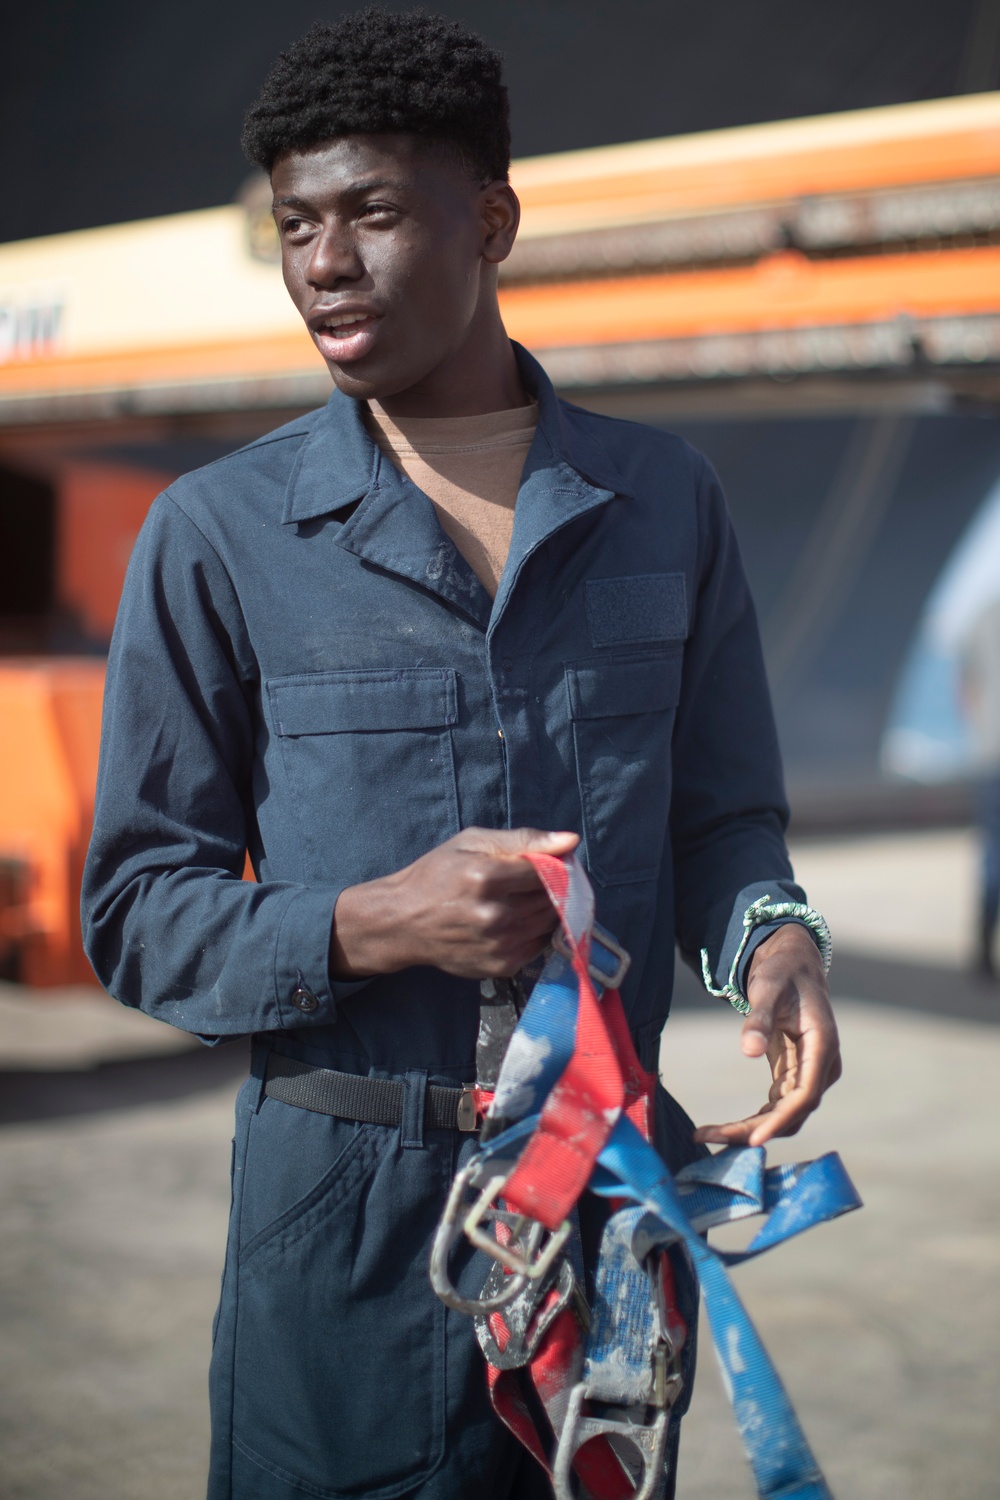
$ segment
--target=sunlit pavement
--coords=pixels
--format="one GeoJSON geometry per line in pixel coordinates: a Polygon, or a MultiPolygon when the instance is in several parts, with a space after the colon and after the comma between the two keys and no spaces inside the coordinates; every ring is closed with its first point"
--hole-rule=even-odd
{"type": "MultiPolygon", "coordinates": [[[[844,1000],[840,1009],[847,1072],[814,1122],[770,1155],[785,1160],[839,1150],[866,1204],[862,1211],[816,1230],[733,1272],[734,1281],[777,1364],[836,1496],[849,1500],[996,1500],[1000,1455],[996,1408],[1000,1377],[997,1330],[1000,1325],[1000,1154],[996,1131],[1000,1030],[972,1022],[953,1022],[844,1000]]],[[[665,1078],[701,1121],[747,1112],[763,1097],[759,1065],[741,1059],[729,1017],[680,1013],[667,1030],[662,1057],[665,1078]]],[[[755,1491],[743,1471],[738,1441],[708,1348],[685,1436],[679,1495],[684,1500],[752,1500],[755,1491]]]]}
{"type": "MultiPolygon", "coordinates": [[[[802,847],[797,863],[813,900],[827,909],[844,956],[835,972],[847,1072],[813,1123],[773,1154],[788,1159],[838,1149],[865,1199],[865,1209],[735,1271],[735,1279],[797,1404],[801,1420],[840,1500],[996,1500],[1000,1459],[998,1327],[1000,1323],[1000,1166],[996,1101],[1000,1064],[1000,993],[963,974],[975,859],[968,835],[938,834],[802,847]]],[[[242,1070],[242,1048],[184,1049],[184,1038],[96,999],[47,1002],[0,989],[0,1304],[0,1500],[201,1500],[207,1449],[205,1378],[227,1211],[232,1099],[242,1070]]],[[[739,1056],[739,1017],[684,986],[661,1053],[665,1080],[700,1122],[745,1113],[759,1104],[766,1087],[763,1067],[739,1056]]],[[[753,1492],[705,1338],[701,1377],[683,1445],[679,1500],[751,1500],[753,1492]]]]}

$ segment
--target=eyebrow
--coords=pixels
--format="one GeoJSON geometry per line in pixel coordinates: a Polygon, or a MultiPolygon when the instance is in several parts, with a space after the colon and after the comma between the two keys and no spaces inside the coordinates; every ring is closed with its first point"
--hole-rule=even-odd
{"type": "MultiPolygon", "coordinates": [[[[386,189],[393,191],[403,191],[405,186],[397,180],[389,178],[373,178],[352,183],[343,190],[345,196],[361,196],[368,193],[386,189]]],[[[308,201],[296,195],[274,198],[272,207],[277,208],[286,206],[308,211],[312,206],[308,201]]]]}

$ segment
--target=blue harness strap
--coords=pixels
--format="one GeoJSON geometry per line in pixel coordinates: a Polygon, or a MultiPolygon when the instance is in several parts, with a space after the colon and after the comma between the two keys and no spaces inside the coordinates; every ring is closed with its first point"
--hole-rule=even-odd
{"type": "Polygon", "coordinates": [[[861,1202],[835,1153],[803,1166],[762,1171],[764,1153],[761,1148],[727,1151],[709,1160],[720,1175],[745,1173],[744,1186],[730,1188],[732,1212],[726,1212],[722,1187],[694,1182],[702,1162],[673,1177],[657,1154],[626,1119],[620,1119],[600,1158],[589,1188],[601,1196],[632,1199],[645,1209],[632,1250],[645,1257],[653,1247],[679,1239],[684,1245],[698,1273],[716,1352],[761,1500],[829,1500],[830,1494],[778,1375],[730,1280],[725,1266],[740,1263],[806,1229],[859,1207],[861,1202]],[[745,1251],[725,1254],[712,1249],[702,1235],[708,1222],[715,1224],[757,1213],[768,1214],[765,1224],[745,1251]],[[754,1177],[760,1185],[752,1196],[744,1189],[754,1177]],[[693,1185],[687,1193],[678,1190],[681,1183],[693,1185]]]}
{"type": "MultiPolygon", "coordinates": [[[[615,1203],[602,1235],[581,1372],[564,1402],[552,1477],[559,1500],[572,1497],[571,1469],[578,1454],[595,1436],[605,1439],[632,1480],[632,1500],[653,1500],[661,1482],[669,1410],[680,1388],[677,1331],[667,1326],[661,1292],[663,1251],[680,1243],[697,1272],[718,1360],[761,1500],[832,1500],[779,1377],[730,1280],[728,1270],[813,1226],[860,1207],[861,1201],[835,1152],[814,1161],[768,1168],[763,1148],[728,1149],[694,1163],[674,1176],[626,1112],[619,1113],[590,1171],[588,1190],[615,1203]],[[752,1216],[763,1216],[763,1224],[744,1251],[724,1252],[710,1247],[705,1236],[710,1227],[752,1216]]],[[[526,1287],[535,1274],[551,1276],[552,1255],[538,1252],[546,1237],[540,1224],[500,1209],[504,1182],[512,1176],[538,1128],[542,1110],[574,1054],[581,968],[553,951],[524,1010],[505,1057],[479,1151],[455,1190],[435,1248],[433,1284],[446,1301],[469,1312],[475,1308],[455,1295],[444,1273],[464,1188],[484,1188],[479,1204],[465,1221],[465,1232],[480,1246],[488,1243],[478,1226],[486,1209],[507,1226],[500,1235],[511,1294],[526,1287]],[[528,1248],[512,1260],[508,1240],[528,1248]]],[[[593,986],[602,1007],[621,1007],[616,990],[601,991],[600,978],[619,962],[615,945],[591,953],[593,986]]],[[[564,1241],[553,1232],[548,1248],[562,1254],[564,1241]]]]}

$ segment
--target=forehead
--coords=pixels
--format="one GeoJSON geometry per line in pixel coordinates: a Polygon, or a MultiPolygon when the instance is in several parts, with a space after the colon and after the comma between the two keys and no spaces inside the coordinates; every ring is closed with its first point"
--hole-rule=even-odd
{"type": "Polygon", "coordinates": [[[312,201],[336,198],[380,185],[408,191],[438,193],[446,189],[469,192],[473,186],[455,151],[446,144],[408,134],[361,134],[338,137],[304,149],[287,151],[275,162],[270,175],[276,203],[287,197],[312,201]]]}

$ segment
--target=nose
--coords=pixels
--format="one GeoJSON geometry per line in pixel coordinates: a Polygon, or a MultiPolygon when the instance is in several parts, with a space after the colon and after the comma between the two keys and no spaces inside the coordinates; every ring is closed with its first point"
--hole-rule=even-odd
{"type": "Polygon", "coordinates": [[[345,281],[354,282],[362,277],[365,269],[350,229],[342,224],[326,225],[315,242],[308,264],[307,275],[310,285],[326,290],[333,289],[345,281]]]}

